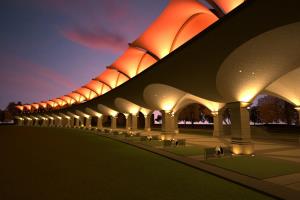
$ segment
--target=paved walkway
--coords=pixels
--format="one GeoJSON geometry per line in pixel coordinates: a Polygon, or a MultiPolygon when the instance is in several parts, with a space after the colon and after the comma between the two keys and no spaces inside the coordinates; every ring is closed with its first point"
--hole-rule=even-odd
{"type": "MultiPolygon", "coordinates": [[[[225,179],[227,180],[258,191],[280,199],[293,199],[298,200],[300,196],[300,191],[294,190],[296,189],[292,188],[297,186],[293,184],[293,187],[285,187],[274,182],[270,181],[261,180],[244,175],[231,171],[221,168],[202,162],[200,162],[195,159],[190,158],[181,156],[156,148],[134,142],[114,136],[110,134],[106,134],[98,133],[99,135],[119,141],[139,148],[145,150],[152,152],[184,164],[189,166],[209,173],[225,179]]],[[[206,144],[214,144],[220,142],[224,142],[214,139],[216,138],[210,138],[205,136],[206,142],[200,141],[202,139],[193,135],[193,137],[188,137],[184,134],[185,138],[189,141],[193,138],[198,141],[193,140],[198,144],[198,142],[206,144]]]]}
{"type": "MultiPolygon", "coordinates": [[[[265,181],[266,181],[280,185],[282,185],[289,188],[300,191],[300,173],[295,173],[297,174],[291,174],[283,176],[281,176],[265,179],[265,181]]],[[[300,199],[300,196],[299,197],[300,199]]]]}

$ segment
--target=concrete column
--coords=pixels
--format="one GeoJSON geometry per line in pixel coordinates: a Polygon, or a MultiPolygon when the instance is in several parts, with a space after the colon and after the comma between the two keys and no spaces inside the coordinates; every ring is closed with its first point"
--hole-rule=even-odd
{"type": "Polygon", "coordinates": [[[132,120],[131,115],[126,114],[125,116],[126,118],[126,127],[125,127],[127,131],[130,131],[132,126],[131,125],[131,118],[132,120]]]}
{"type": "Polygon", "coordinates": [[[27,119],[26,125],[29,126],[33,126],[33,120],[29,120],[27,119]]]}
{"type": "Polygon", "coordinates": [[[75,118],[74,117],[70,117],[70,127],[73,128],[74,126],[74,120],[75,118]]]}
{"type": "Polygon", "coordinates": [[[117,116],[111,116],[111,129],[116,129],[117,127],[117,116]]]}
{"type": "Polygon", "coordinates": [[[226,105],[228,106],[230,110],[231,122],[231,129],[232,145],[232,149],[233,153],[238,154],[252,154],[254,151],[254,146],[252,142],[251,141],[251,135],[250,126],[249,113],[246,107],[241,104],[241,102],[233,102],[226,105]]]}
{"type": "Polygon", "coordinates": [[[297,124],[299,127],[300,123],[300,105],[299,107],[295,107],[296,111],[297,109],[298,115],[298,120],[297,124]]]}
{"type": "Polygon", "coordinates": [[[174,133],[178,132],[177,125],[177,123],[175,115],[169,112],[162,111],[162,131],[165,133],[170,133],[174,134],[174,133]]]}
{"type": "Polygon", "coordinates": [[[49,118],[49,127],[53,127],[54,125],[54,120],[49,118]]]}
{"type": "Polygon", "coordinates": [[[34,126],[39,126],[39,119],[34,119],[34,126]]]}
{"type": "Polygon", "coordinates": [[[86,120],[86,122],[85,127],[89,129],[91,128],[91,120],[92,118],[91,117],[87,117],[86,120]]]}
{"type": "Polygon", "coordinates": [[[145,118],[145,131],[151,131],[151,114],[146,115],[144,116],[145,118]]]}
{"type": "Polygon", "coordinates": [[[74,118],[75,122],[75,128],[79,128],[79,118],[74,118]]]}
{"type": "Polygon", "coordinates": [[[67,128],[71,127],[71,118],[65,118],[65,122],[66,122],[64,126],[65,127],[69,127],[67,128]]]}
{"type": "Polygon", "coordinates": [[[62,118],[57,118],[57,121],[56,126],[61,127],[62,127],[62,118]]]}
{"type": "Polygon", "coordinates": [[[136,115],[131,114],[131,130],[133,131],[137,131],[138,127],[137,126],[138,120],[138,116],[136,115]]]}
{"type": "Polygon", "coordinates": [[[103,120],[102,116],[100,117],[98,117],[97,124],[97,128],[101,130],[103,129],[103,122],[102,118],[103,120]]]}
{"type": "Polygon", "coordinates": [[[224,135],[223,124],[223,117],[221,112],[214,112],[212,113],[213,115],[213,119],[214,125],[213,136],[216,137],[222,137],[224,135]]]}
{"type": "Polygon", "coordinates": [[[79,127],[84,126],[84,117],[80,116],[79,117],[79,121],[78,119],[79,127]]]}
{"type": "Polygon", "coordinates": [[[42,125],[43,127],[47,127],[48,121],[47,119],[42,119],[42,125]]]}
{"type": "Polygon", "coordinates": [[[17,119],[17,125],[19,126],[23,126],[23,120],[21,119],[17,119]]]}

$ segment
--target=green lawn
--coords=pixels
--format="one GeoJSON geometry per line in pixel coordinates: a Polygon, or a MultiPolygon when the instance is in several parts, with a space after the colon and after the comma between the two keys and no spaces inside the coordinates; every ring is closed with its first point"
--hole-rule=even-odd
{"type": "Polygon", "coordinates": [[[122,143],[99,136],[88,134],[83,130],[73,129],[58,129],[18,127],[8,127],[0,126],[0,200],[23,200],[27,199],[34,200],[88,200],[92,199],[103,200],[125,199],[136,200],[142,200],[209,199],[270,199],[267,196],[246,188],[157,155],[122,143]]]}
{"type": "Polygon", "coordinates": [[[300,172],[300,165],[297,163],[275,159],[258,156],[252,157],[236,157],[216,159],[207,160],[206,162],[223,168],[231,170],[250,176],[261,179],[263,179],[277,176],[300,172]]]}
{"type": "Polygon", "coordinates": [[[184,156],[188,156],[203,155],[204,153],[204,148],[200,147],[201,146],[190,145],[188,146],[182,146],[172,147],[168,147],[164,148],[164,150],[180,155],[184,156]]]}

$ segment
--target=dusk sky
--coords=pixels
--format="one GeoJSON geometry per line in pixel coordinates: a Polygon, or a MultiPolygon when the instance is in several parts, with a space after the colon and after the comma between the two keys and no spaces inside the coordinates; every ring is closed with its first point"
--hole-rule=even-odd
{"type": "Polygon", "coordinates": [[[0,39],[0,67],[1,71],[0,88],[0,109],[4,109],[10,101],[20,101],[24,103],[32,103],[50,99],[64,95],[80,87],[99,74],[119,56],[127,49],[127,44],[137,38],[161,12],[169,0],[157,0],[153,1],[139,0],[25,0],[2,0],[0,4],[0,22],[1,26],[0,39]]]}

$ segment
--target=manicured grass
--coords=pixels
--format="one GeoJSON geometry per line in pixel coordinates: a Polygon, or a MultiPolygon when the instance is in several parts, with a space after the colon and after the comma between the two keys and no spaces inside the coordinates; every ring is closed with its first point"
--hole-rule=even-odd
{"type": "Polygon", "coordinates": [[[188,145],[190,146],[184,146],[170,147],[164,148],[164,150],[180,155],[184,156],[188,156],[203,155],[204,153],[204,149],[202,147],[193,145],[188,145]]]}
{"type": "Polygon", "coordinates": [[[263,179],[283,175],[300,172],[300,165],[297,163],[276,159],[269,158],[258,156],[253,157],[245,156],[239,156],[241,157],[236,157],[216,159],[207,160],[206,162],[223,168],[231,170],[250,176],[261,179],[263,179]]]}
{"type": "Polygon", "coordinates": [[[27,199],[34,200],[73,200],[78,199],[82,200],[99,199],[103,200],[126,199],[160,200],[195,199],[271,199],[266,196],[257,192],[219,178],[149,152],[109,139],[91,134],[87,134],[85,130],[17,127],[0,127],[0,200],[23,200],[27,199]]]}
{"type": "Polygon", "coordinates": [[[163,143],[161,140],[152,140],[148,141],[142,141],[142,144],[147,145],[154,147],[162,147],[163,143]]]}

